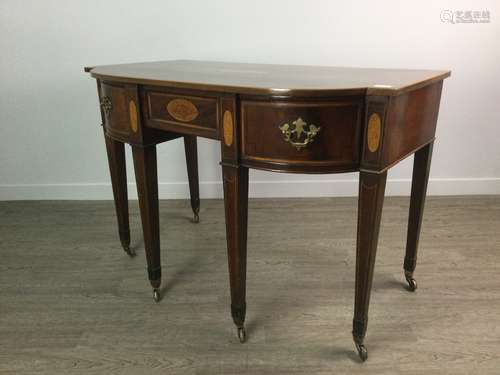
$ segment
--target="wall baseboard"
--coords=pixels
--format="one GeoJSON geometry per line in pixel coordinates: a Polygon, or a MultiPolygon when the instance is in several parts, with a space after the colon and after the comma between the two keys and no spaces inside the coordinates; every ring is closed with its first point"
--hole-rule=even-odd
{"type": "MultiPolygon", "coordinates": [[[[110,183],[73,183],[66,184],[0,184],[0,200],[107,200],[112,199],[112,192],[110,183]]],[[[250,197],[322,197],[345,196],[356,196],[358,192],[358,179],[348,180],[315,180],[293,181],[250,181],[250,197]]],[[[500,178],[434,178],[429,181],[428,195],[493,195],[500,194],[500,178]]],[[[184,199],[189,197],[187,182],[175,182],[173,183],[159,183],[159,199],[184,199]]],[[[386,196],[409,196],[411,184],[410,179],[387,179],[386,196]]],[[[218,182],[200,182],[201,197],[206,199],[217,198],[222,198],[222,183],[218,182]]],[[[135,183],[128,183],[129,199],[137,199],[135,183]]]]}

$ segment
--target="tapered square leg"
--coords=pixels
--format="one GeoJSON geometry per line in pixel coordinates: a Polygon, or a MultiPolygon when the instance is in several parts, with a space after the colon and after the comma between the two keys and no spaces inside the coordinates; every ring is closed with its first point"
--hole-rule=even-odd
{"type": "Polygon", "coordinates": [[[248,169],[240,166],[223,166],[223,173],[224,195],[226,222],[228,261],[230,281],[231,297],[231,312],[233,320],[238,330],[238,335],[240,342],[246,341],[246,333],[244,325],[246,310],[246,274],[247,252],[247,228],[248,206],[248,169]]]}
{"type": "Polygon", "coordinates": [[[118,223],[119,237],[124,251],[131,256],[135,255],[134,251],[130,249],[130,240],[129,217],[128,206],[127,185],[126,168],[124,144],[109,137],[105,134],[105,140],[109,167],[111,179],[116,213],[118,223]]]}
{"type": "Polygon", "coordinates": [[[363,343],[366,334],[368,318],[369,305],[377,247],[379,231],[385,188],[387,173],[385,172],[380,174],[367,172],[360,172],[358,214],[357,244],[356,259],[355,302],[353,325],[353,338],[360,357],[362,361],[366,360],[368,355],[367,350],[363,343]]]}
{"type": "Polygon", "coordinates": [[[159,289],[161,282],[160,245],[159,224],[159,211],[158,192],[157,169],[156,145],[150,145],[148,146],[132,146],[135,173],[141,216],[148,270],[148,274],[150,282],[153,288],[153,298],[157,303],[160,299],[159,289]]]}
{"type": "Polygon", "coordinates": [[[198,223],[199,221],[200,199],[199,196],[199,184],[198,169],[197,146],[197,137],[195,136],[186,135],[184,138],[184,143],[188,177],[191,201],[191,205],[194,215],[193,222],[198,223]]]}
{"type": "Polygon", "coordinates": [[[414,156],[411,197],[409,215],[406,251],[404,262],[404,267],[405,277],[408,283],[410,291],[415,291],[418,286],[413,276],[416,266],[418,246],[424,209],[427,188],[430,168],[432,155],[433,143],[430,144],[417,151],[414,156]]]}

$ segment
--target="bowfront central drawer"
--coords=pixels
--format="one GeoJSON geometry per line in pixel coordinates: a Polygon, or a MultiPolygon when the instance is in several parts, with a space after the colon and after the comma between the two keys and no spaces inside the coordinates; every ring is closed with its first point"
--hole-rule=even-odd
{"type": "Polygon", "coordinates": [[[330,101],[310,103],[306,102],[275,102],[243,101],[241,106],[242,124],[242,158],[245,164],[252,167],[274,170],[304,171],[308,173],[321,172],[337,172],[355,169],[359,164],[361,128],[361,120],[363,103],[360,99],[345,101],[330,101]]]}
{"type": "Polygon", "coordinates": [[[192,96],[173,93],[147,90],[145,93],[145,98],[147,106],[146,126],[176,132],[190,134],[190,133],[211,138],[217,138],[218,120],[217,99],[214,97],[206,97],[192,96]]]}

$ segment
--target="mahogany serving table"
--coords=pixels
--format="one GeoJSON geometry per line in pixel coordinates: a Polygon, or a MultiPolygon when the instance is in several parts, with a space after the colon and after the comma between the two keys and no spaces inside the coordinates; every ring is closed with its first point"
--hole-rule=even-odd
{"type": "Polygon", "coordinates": [[[195,223],[199,220],[199,196],[196,136],[221,140],[221,149],[231,297],[231,312],[241,342],[245,341],[247,231],[248,169],[253,168],[276,172],[301,173],[325,173],[360,172],[355,283],[355,303],[352,335],[361,359],[367,359],[367,350],[363,343],[366,332],[370,296],[387,172],[390,167],[414,153],[414,163],[404,271],[411,292],[417,288],[413,274],[416,266],[417,250],[443,80],[450,75],[450,71],[375,69],[266,65],[189,61],[166,61],[85,68],[97,81],[100,106],[121,242],[125,251],[131,256],[124,144],[131,144],[141,213],[149,277],[155,301],[159,302],[161,275],[156,144],[183,136],[195,223]]]}

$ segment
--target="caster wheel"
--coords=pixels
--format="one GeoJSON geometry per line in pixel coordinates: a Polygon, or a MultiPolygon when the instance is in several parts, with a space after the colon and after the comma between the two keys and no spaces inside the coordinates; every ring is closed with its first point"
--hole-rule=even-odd
{"type": "Polygon", "coordinates": [[[358,354],[362,362],[364,362],[367,360],[368,356],[367,350],[365,346],[362,344],[355,343],[358,354]]]}
{"type": "Polygon", "coordinates": [[[192,221],[194,222],[192,223],[199,223],[200,220],[199,215],[198,213],[195,213],[192,221]]]}
{"type": "Polygon", "coordinates": [[[407,279],[408,285],[409,285],[408,287],[410,291],[414,292],[417,288],[417,284],[415,279],[411,278],[412,279],[407,279]]]}
{"type": "Polygon", "coordinates": [[[413,277],[413,274],[408,272],[407,274],[405,271],[405,276],[406,280],[408,283],[408,289],[413,292],[417,289],[417,285],[416,281],[413,277]]]}
{"type": "Polygon", "coordinates": [[[161,298],[160,293],[158,289],[154,289],[153,292],[153,297],[154,301],[158,303],[159,302],[161,298]]]}
{"type": "Polygon", "coordinates": [[[246,329],[243,327],[238,327],[237,332],[240,343],[242,343],[246,342],[246,329]]]}

